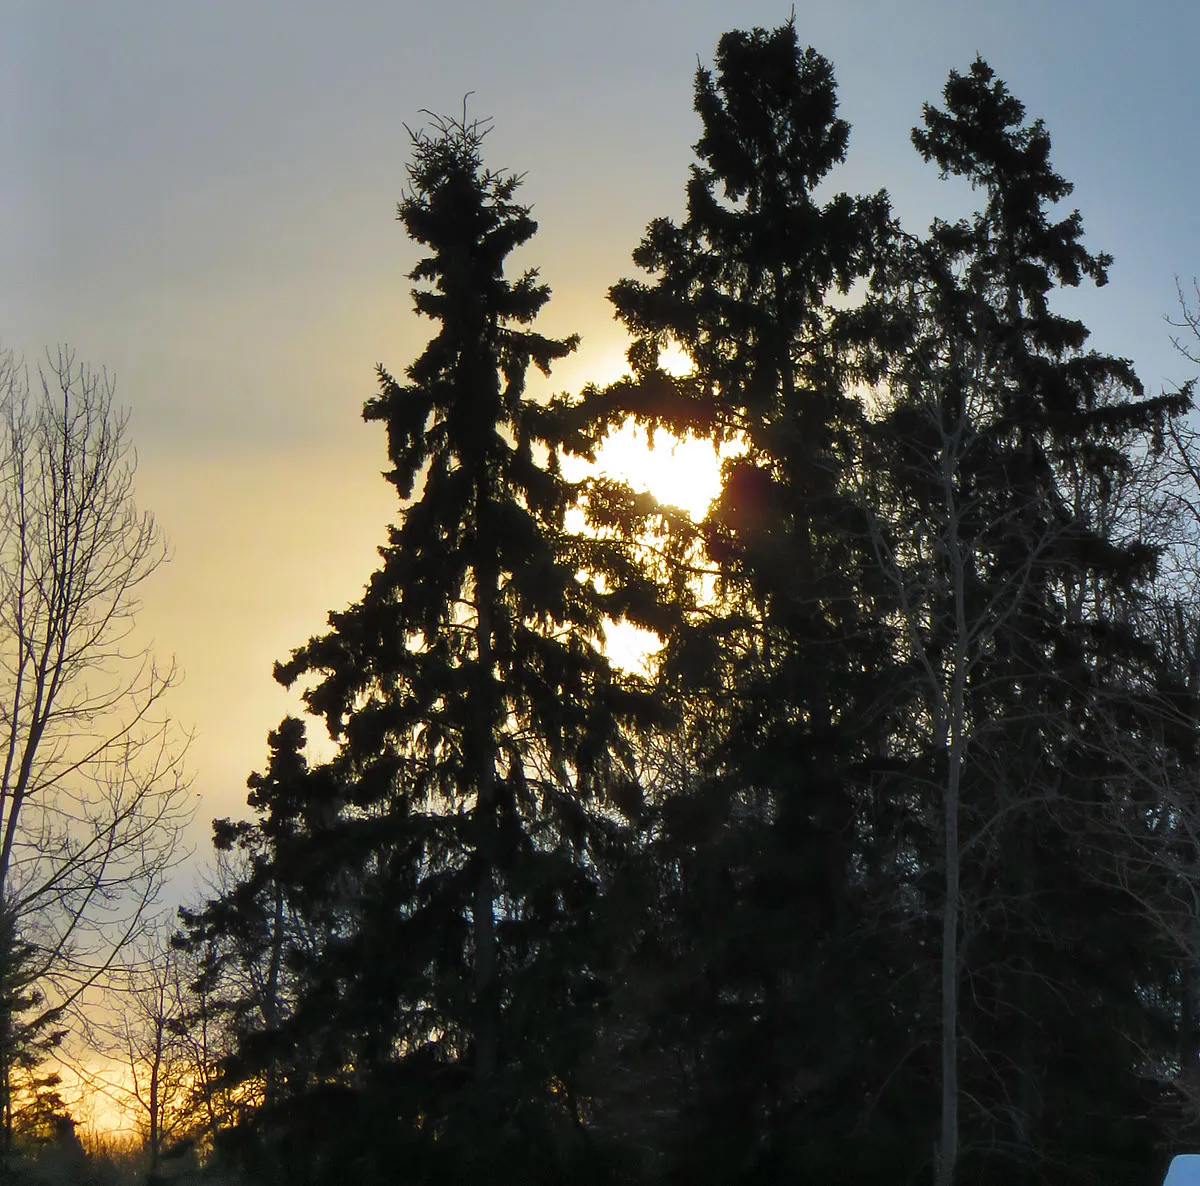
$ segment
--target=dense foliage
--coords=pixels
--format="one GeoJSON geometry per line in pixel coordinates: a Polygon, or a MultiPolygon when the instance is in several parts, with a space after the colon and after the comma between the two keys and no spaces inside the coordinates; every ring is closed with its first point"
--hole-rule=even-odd
{"type": "Polygon", "coordinates": [[[262,1182],[716,1182],[1159,1183],[1170,1151],[1200,1136],[1196,763],[1197,611],[1188,575],[1197,454],[1184,426],[1191,389],[1148,397],[1128,362],[1089,348],[1087,328],[1055,305],[1059,289],[1105,283],[1111,259],[1084,246],[1081,215],[1060,209],[1072,186],[1052,168],[1049,136],[981,59],[950,75],[940,105],[927,105],[912,143],[931,168],[969,181],[978,207],[914,233],[894,219],[886,194],[853,197],[835,188],[849,142],[829,61],[801,45],[793,23],[725,35],[694,91],[701,129],[682,219],[655,218],[609,299],[631,338],[629,376],[606,388],[538,401],[525,384],[575,347],[532,328],[550,293],[532,270],[509,277],[506,262],[537,230],[513,177],[483,165],[484,125],[447,120],[416,136],[400,222],[425,252],[413,272],[415,307],[436,332],[400,381],[383,368],[364,418],[382,424],[399,512],[365,596],[276,669],[337,745],[333,758],[310,766],[299,719],[271,733],[268,771],[250,778],[252,822],[218,823],[222,888],[185,917],[198,1018],[222,1033],[198,1083],[214,1162],[262,1182]],[[567,455],[592,460],[607,433],[629,421],[724,446],[723,491],[698,523],[604,478],[568,480],[567,455]],[[659,636],[650,678],[624,673],[605,654],[606,629],[623,620],[659,636]],[[684,352],[687,374],[663,365],[669,347],[684,352]]]}

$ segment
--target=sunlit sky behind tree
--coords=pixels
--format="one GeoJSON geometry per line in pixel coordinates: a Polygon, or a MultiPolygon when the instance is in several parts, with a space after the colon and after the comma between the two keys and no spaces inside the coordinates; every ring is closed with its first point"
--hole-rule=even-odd
{"type": "MultiPolygon", "coordinates": [[[[175,557],[149,590],[141,624],[187,673],[174,712],[197,732],[191,760],[201,801],[194,836],[203,857],[210,817],[239,811],[247,772],[263,765],[266,733],[296,702],[272,684],[270,667],[360,593],[393,510],[380,431],[359,418],[379,361],[398,374],[424,344],[430,327],[411,314],[406,277],[416,255],[393,218],[420,109],[457,113],[471,90],[469,114],[494,118],[488,163],[522,172],[541,230],[523,257],[555,290],[540,329],[553,334],[582,333],[582,348],[556,371],[550,388],[570,391],[620,374],[625,343],[604,296],[608,286],[633,270],[628,257],[651,217],[680,214],[697,121],[691,110],[693,72],[727,28],[780,24],[789,6],[757,0],[659,0],[357,3],[304,0],[110,0],[6,2],[0,53],[0,268],[0,341],[35,359],[44,345],[67,340],[83,358],[116,374],[140,456],[139,498],[167,530],[175,557]]],[[[1200,14],[1194,5],[1150,0],[1138,7],[1092,0],[824,0],[797,6],[800,37],[833,60],[853,139],[836,186],[861,193],[888,186],[896,212],[915,230],[967,197],[919,161],[907,138],[924,102],[937,99],[948,71],[982,54],[1053,135],[1055,166],[1074,183],[1090,247],[1116,254],[1110,286],[1076,301],[1098,348],[1132,357],[1151,391],[1190,376],[1169,342],[1176,283],[1200,271],[1194,65],[1200,14]]],[[[624,473],[699,511],[714,467],[684,448],[674,465],[624,462],[624,473]]]]}

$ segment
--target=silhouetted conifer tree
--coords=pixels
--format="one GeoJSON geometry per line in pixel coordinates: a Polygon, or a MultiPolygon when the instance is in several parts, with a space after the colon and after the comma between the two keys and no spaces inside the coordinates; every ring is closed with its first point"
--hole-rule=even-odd
{"type": "Polygon", "coordinates": [[[860,481],[879,520],[874,535],[881,565],[900,592],[901,651],[914,697],[908,728],[893,743],[910,758],[910,797],[929,831],[916,850],[924,904],[941,922],[934,1010],[924,1008],[923,1023],[938,1019],[940,1125],[937,1182],[1043,1180],[1043,1166],[1058,1165],[1056,1181],[1101,1181],[1149,1156],[1151,1134],[1137,1123],[1149,1104],[1133,1073],[1146,1023],[1139,985],[1151,976],[1121,902],[1090,877],[1110,764],[1112,694],[1151,660],[1153,650],[1135,635],[1129,611],[1154,571],[1158,548],[1135,533],[1118,539],[1099,511],[1070,500],[1069,484],[1086,476],[1100,494],[1130,467],[1131,450],[1151,447],[1166,418],[1185,410],[1186,396],[1146,398],[1129,362],[1086,349],[1087,328],[1050,308],[1055,289],[1105,281],[1111,258],[1085,250],[1079,212],[1056,219],[1050,209],[1073,188],[1049,166],[1050,138],[980,59],[965,74],[951,73],[942,109],[929,105],[912,141],[927,161],[970,181],[986,202],[970,220],[934,223],[926,240],[898,239],[891,266],[876,274],[888,313],[876,326],[889,359],[881,415],[860,481]]]}
{"type": "Polygon", "coordinates": [[[855,455],[863,412],[852,390],[840,319],[831,299],[867,275],[888,218],[886,199],[814,194],[845,156],[849,129],[837,112],[832,66],[820,55],[802,47],[792,22],[772,31],[731,32],[719,41],[715,70],[697,70],[694,104],[703,124],[682,222],[656,218],[633,257],[651,279],[621,281],[609,295],[632,338],[632,379],[592,393],[586,406],[605,427],[626,417],[742,449],[725,463],[723,491],[701,526],[714,592],[664,652],[663,686],[686,705],[699,778],[663,805],[663,857],[679,869],[659,940],[671,991],[659,1011],[659,1039],[691,1059],[693,1090],[676,1166],[680,1179],[736,1181],[846,1170],[847,1143],[873,1072],[870,1031],[884,1016],[886,964],[866,905],[872,891],[858,872],[869,771],[883,735],[892,645],[867,555],[863,515],[848,494],[843,472],[855,455]],[[662,369],[661,353],[669,343],[683,349],[692,373],[676,378],[662,369]]]}
{"type": "Polygon", "coordinates": [[[48,1071],[42,1066],[66,1035],[57,1025],[62,1015],[49,1008],[36,986],[36,948],[21,937],[17,924],[17,911],[8,904],[0,904],[0,1180],[14,1151],[14,1136],[36,1136],[53,1116],[61,1114],[64,1103],[57,1089],[62,1082],[56,1070],[48,1071]]]}
{"type": "Polygon", "coordinates": [[[306,732],[303,722],[290,716],[268,735],[269,763],[266,772],[250,775],[248,803],[258,817],[253,821],[215,820],[213,842],[221,862],[214,895],[197,908],[181,908],[182,932],[173,941],[196,955],[197,979],[192,987],[198,1024],[220,1027],[237,1052],[205,1088],[245,1103],[270,1105],[277,1101],[281,1083],[302,1084],[312,1067],[302,1043],[285,1049],[279,1029],[291,1015],[303,970],[322,955],[326,943],[346,925],[352,905],[342,877],[329,881],[324,863],[315,859],[327,827],[335,821],[341,795],[326,766],[311,769],[305,757],[306,732]]]}
{"type": "Polygon", "coordinates": [[[603,649],[605,620],[627,616],[646,625],[656,613],[653,587],[631,588],[629,545],[602,532],[573,534],[566,517],[585,494],[559,470],[563,401],[539,402],[525,390],[530,366],[545,373],[577,344],[540,335],[530,327],[550,295],[533,270],[510,279],[505,262],[537,229],[528,209],[514,200],[519,178],[483,167],[481,123],[443,120],[414,137],[409,189],[398,218],[426,252],[412,273],[416,311],[436,323],[437,333],[401,381],[379,368],[380,391],[363,416],[386,427],[391,482],[403,506],[362,602],[330,616],[330,628],[276,669],[281,683],[307,682],[305,701],[339,746],[334,759],[296,779],[260,779],[251,798],[267,823],[323,812],[319,825],[282,829],[271,871],[311,916],[323,916],[327,934],[315,952],[289,955],[299,979],[295,1009],[274,1042],[293,1071],[259,1121],[282,1151],[289,1181],[393,1181],[400,1166],[419,1181],[509,1180],[558,1182],[601,1176],[602,1156],[588,1144],[574,1081],[603,991],[604,946],[594,920],[607,854],[622,833],[613,804],[629,778],[621,730],[658,711],[646,687],[612,669],[603,649]]]}

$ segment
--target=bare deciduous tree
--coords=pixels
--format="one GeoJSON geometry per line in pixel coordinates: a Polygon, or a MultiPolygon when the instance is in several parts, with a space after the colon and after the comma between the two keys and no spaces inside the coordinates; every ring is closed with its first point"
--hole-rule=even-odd
{"type": "MultiPolygon", "coordinates": [[[[961,1005],[965,986],[973,992],[967,950],[1006,906],[993,900],[987,869],[1002,864],[1000,834],[1027,815],[1048,792],[1012,785],[1010,743],[1015,710],[999,711],[982,686],[1021,682],[1018,676],[995,674],[997,640],[1018,631],[1035,585],[1048,579],[1046,563],[1071,518],[1064,512],[1042,515],[1034,494],[1002,491],[985,476],[1002,467],[1003,444],[996,441],[995,361],[987,341],[941,347],[947,355],[923,372],[911,358],[904,382],[874,394],[876,429],[850,479],[866,515],[866,527],[877,570],[891,595],[901,666],[911,673],[912,710],[907,732],[895,741],[910,757],[922,753],[927,766],[920,777],[939,813],[921,821],[939,845],[939,904],[929,903],[941,922],[937,969],[940,1119],[934,1163],[937,1186],[954,1183],[962,1153],[960,1106],[966,1094],[961,1063],[968,1052],[993,1060],[996,1052],[980,1050],[964,1031],[961,1005]],[[998,558],[1008,551],[1022,558],[1002,569],[998,558]],[[991,787],[986,796],[978,797],[980,781],[991,787]]],[[[1020,1104],[1013,1104],[1014,1128],[1021,1129],[1020,1104]]],[[[1024,680],[1031,686],[1040,677],[1029,669],[1024,680]]]]}
{"type": "Polygon", "coordinates": [[[72,352],[62,348],[37,369],[36,383],[12,351],[0,352],[0,900],[13,915],[20,941],[32,952],[26,966],[41,1003],[31,1025],[62,1017],[102,980],[121,950],[139,933],[179,852],[179,835],[190,814],[190,797],[182,763],[186,743],[164,712],[164,696],[175,681],[175,667],[160,668],[132,636],[141,587],[167,557],[162,534],[151,515],[138,511],[133,496],[135,458],[109,376],[77,363],[72,352]]]}
{"type": "Polygon", "coordinates": [[[195,1034],[191,1032],[192,982],[196,969],[192,955],[173,946],[162,927],[148,930],[138,944],[124,952],[114,975],[110,1008],[89,1019],[90,1060],[74,1068],[87,1093],[104,1095],[136,1129],[152,1180],[158,1172],[163,1156],[204,1129],[204,1075],[212,1068],[198,1065],[195,1059],[195,1034]]]}

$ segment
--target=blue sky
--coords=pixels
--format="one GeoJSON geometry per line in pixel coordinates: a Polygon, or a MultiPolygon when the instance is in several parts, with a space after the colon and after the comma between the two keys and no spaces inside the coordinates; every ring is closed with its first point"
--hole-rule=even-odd
{"type": "MultiPolygon", "coordinates": [[[[649,218],[679,212],[697,124],[691,109],[692,73],[727,28],[781,23],[790,6],[753,0],[610,0],[603,5],[547,0],[327,2],[308,0],[6,0],[0,4],[0,341],[35,357],[43,346],[69,340],[85,359],[116,372],[140,455],[139,499],[161,519],[175,556],[147,594],[143,627],[188,673],[175,711],[198,732],[191,761],[202,796],[200,838],[210,816],[238,810],[247,772],[263,762],[266,732],[293,703],[271,685],[270,666],[361,591],[393,507],[382,481],[383,435],[358,419],[378,361],[399,372],[421,346],[428,328],[411,316],[405,278],[414,256],[393,218],[407,160],[407,125],[420,125],[422,108],[455,113],[470,90],[470,112],[495,118],[489,162],[521,171],[542,230],[525,256],[555,289],[543,328],[584,334],[583,348],[555,377],[560,390],[611,374],[624,346],[603,293],[630,268],[629,255],[649,218]]],[[[1200,92],[1194,69],[1200,7],[1168,0],[1131,5],[1078,0],[824,0],[796,5],[800,37],[833,60],[853,139],[838,187],[866,192],[884,187],[913,230],[935,214],[959,214],[967,197],[922,164],[907,140],[924,101],[936,101],[948,72],[982,54],[1052,134],[1056,167],[1074,183],[1090,246],[1117,256],[1108,288],[1074,298],[1098,348],[1132,357],[1150,390],[1190,377],[1162,319],[1175,309],[1175,283],[1200,273],[1200,156],[1194,149],[1200,92]]]]}

